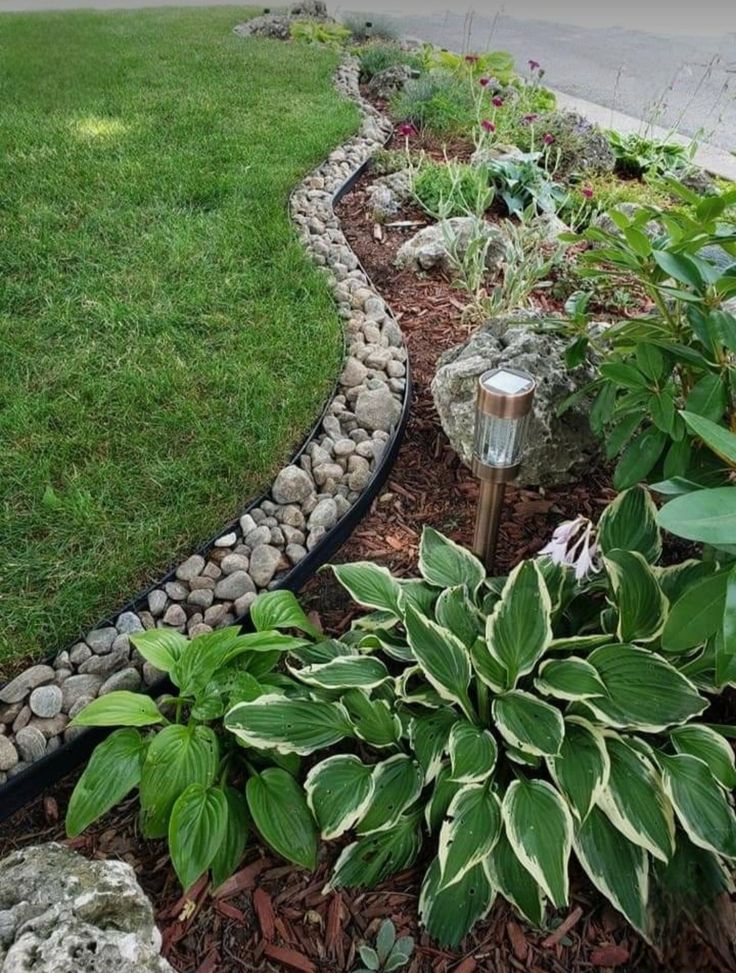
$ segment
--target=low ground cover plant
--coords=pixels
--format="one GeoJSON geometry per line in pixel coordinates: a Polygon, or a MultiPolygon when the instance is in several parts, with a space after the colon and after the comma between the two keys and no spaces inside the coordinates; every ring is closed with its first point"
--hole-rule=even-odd
{"type": "Polygon", "coordinates": [[[399,45],[382,42],[368,43],[358,52],[360,66],[360,82],[366,82],[381,72],[397,65],[404,65],[415,70],[420,62],[418,56],[403,50],[399,45]]]}
{"type": "Polygon", "coordinates": [[[669,140],[658,140],[639,133],[621,133],[614,131],[608,131],[608,140],[615,158],[617,170],[625,175],[641,176],[645,174],[659,176],[668,176],[687,171],[691,166],[692,156],[696,147],[695,141],[689,147],[669,140]]]}

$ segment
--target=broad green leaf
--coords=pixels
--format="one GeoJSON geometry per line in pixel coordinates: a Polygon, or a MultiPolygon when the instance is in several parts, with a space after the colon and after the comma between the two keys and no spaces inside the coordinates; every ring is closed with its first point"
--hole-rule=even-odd
{"type": "Polygon", "coordinates": [[[521,863],[514,853],[506,834],[502,831],[495,846],[486,862],[486,867],[492,884],[506,900],[512,904],[525,920],[537,928],[544,926],[545,900],[538,882],[521,863]]]}
{"type": "Polygon", "coordinates": [[[509,744],[525,753],[541,756],[559,754],[564,735],[564,722],[559,710],[533,695],[516,689],[493,700],[492,710],[494,723],[503,737],[509,744]]]}
{"type": "Polygon", "coordinates": [[[661,527],[671,533],[683,538],[717,546],[736,544],[736,490],[731,486],[724,486],[695,492],[674,498],[659,510],[658,520],[661,527]]]}
{"type": "Polygon", "coordinates": [[[569,888],[568,866],[573,830],[572,818],[566,804],[554,787],[545,781],[521,779],[510,783],[503,800],[502,814],[507,836],[514,853],[521,863],[537,881],[551,900],[559,909],[567,905],[569,888]]]}
{"type": "Polygon", "coordinates": [[[246,797],[253,822],[264,840],[280,855],[290,861],[307,869],[314,869],[317,861],[317,833],[315,824],[301,788],[290,774],[281,768],[269,768],[250,777],[246,786],[246,797]]]}
{"type": "Polygon", "coordinates": [[[424,781],[423,771],[419,764],[408,756],[403,754],[397,754],[375,765],[373,769],[373,789],[370,801],[365,812],[356,827],[358,834],[363,835],[391,828],[420,795],[424,781]]]}
{"type": "Polygon", "coordinates": [[[602,733],[590,723],[581,717],[570,716],[565,719],[565,734],[559,754],[546,760],[554,782],[567,800],[576,816],[581,822],[585,819],[607,783],[610,770],[610,762],[602,733]]]}
{"type": "Polygon", "coordinates": [[[123,728],[113,732],[95,748],[83,773],[76,784],[68,805],[66,817],[66,834],[74,838],[121,801],[140,781],[143,761],[146,753],[147,743],[135,728],[123,728]]]}
{"type": "Polygon", "coordinates": [[[717,422],[724,414],[727,404],[727,391],[721,376],[713,373],[707,373],[692,388],[686,400],[686,410],[690,415],[717,422]]]}
{"type": "Polygon", "coordinates": [[[651,764],[645,757],[630,747],[620,738],[608,736],[605,741],[610,760],[610,772],[607,784],[598,798],[598,804],[610,820],[628,840],[640,846],[662,861],[668,861],[674,850],[674,820],[672,808],[664,793],[658,776],[651,764]]]}
{"type": "Polygon", "coordinates": [[[449,745],[450,733],[458,718],[457,713],[448,706],[437,710],[412,717],[409,726],[409,737],[412,750],[424,772],[425,782],[429,783],[435,778],[440,768],[443,756],[449,745]]]}
{"type": "Polygon", "coordinates": [[[397,617],[400,615],[399,606],[400,586],[387,569],[369,562],[356,562],[351,564],[331,565],[332,570],[340,583],[358,604],[388,612],[397,617]]]}
{"type": "Polygon", "coordinates": [[[488,914],[495,898],[495,892],[482,864],[477,864],[466,872],[460,881],[449,887],[442,887],[440,862],[436,857],[426,873],[421,888],[419,903],[419,914],[422,924],[434,940],[446,947],[456,947],[465,937],[475,924],[488,914]]]}
{"type": "Polygon", "coordinates": [[[446,818],[440,830],[438,852],[441,871],[441,887],[446,888],[461,880],[470,869],[484,860],[492,850],[498,838],[501,828],[501,816],[499,800],[487,784],[469,784],[463,786],[454,797],[448,809],[446,818]]]}
{"type": "Polygon", "coordinates": [[[654,249],[651,254],[655,261],[668,276],[699,291],[703,288],[704,282],[696,263],[685,254],[654,249]]]}
{"type": "Polygon", "coordinates": [[[218,764],[219,746],[217,737],[211,728],[199,725],[186,726],[177,724],[164,727],[151,741],[143,765],[140,784],[140,797],[144,835],[150,838],[164,837],[167,833],[171,810],[179,795],[191,784],[196,783],[206,787],[213,783],[218,764]]]}
{"type": "Polygon", "coordinates": [[[362,690],[351,690],[342,695],[342,701],[348,710],[356,737],[368,743],[373,747],[381,748],[394,746],[402,735],[402,726],[399,717],[385,699],[371,700],[362,690]]]}
{"type": "Polygon", "coordinates": [[[449,631],[417,613],[414,609],[409,608],[406,614],[405,623],[410,645],[427,679],[443,699],[459,704],[468,717],[472,719],[472,709],[468,696],[468,689],[471,673],[470,658],[467,650],[461,641],[449,631]]]}
{"type": "Polygon", "coordinates": [[[614,473],[614,485],[617,490],[623,490],[633,486],[645,480],[656,464],[669,438],[667,434],[652,426],[632,439],[621,455],[614,473]]]}
{"type": "Polygon", "coordinates": [[[356,688],[373,689],[390,678],[385,665],[380,659],[363,655],[356,656],[342,656],[325,663],[304,666],[300,669],[289,668],[293,675],[307,685],[323,689],[333,690],[356,688]]]}
{"type": "Polygon", "coordinates": [[[644,849],[622,838],[621,834],[598,807],[593,807],[589,814],[577,830],[574,840],[575,854],[592,883],[627,919],[645,938],[649,938],[649,919],[647,908],[649,888],[648,858],[644,849]]]}
{"type": "Polygon", "coordinates": [[[618,612],[617,636],[621,642],[636,641],[652,641],[660,635],[664,626],[669,605],[667,598],[661,590],[651,569],[641,554],[622,550],[609,551],[604,561],[612,589],[614,602],[618,612]]]}
{"type": "Polygon", "coordinates": [[[583,659],[571,657],[566,659],[550,659],[543,662],[539,669],[539,675],[534,682],[535,688],[544,695],[571,701],[603,695],[606,690],[595,668],[583,659]]]}
{"type": "Polygon", "coordinates": [[[736,435],[722,425],[700,415],[684,410],[679,413],[693,433],[697,436],[718,456],[731,466],[736,468],[736,435]]]}
{"type": "Polygon", "coordinates": [[[656,519],[657,509],[648,490],[641,485],[637,485],[619,494],[614,501],[605,508],[598,523],[598,543],[603,555],[618,549],[638,552],[650,563],[656,563],[661,553],[661,539],[656,519]]]}
{"type": "Polygon", "coordinates": [[[511,687],[508,674],[504,668],[491,653],[485,640],[479,637],[471,646],[470,652],[473,669],[480,680],[497,694],[511,687]]]}
{"type": "Polygon", "coordinates": [[[363,764],[359,758],[353,755],[339,754],[328,758],[311,769],[305,781],[306,801],[318,824],[324,840],[331,840],[350,830],[363,815],[370,804],[374,789],[373,767],[363,764]]]}
{"type": "Polygon", "coordinates": [[[548,648],[548,652],[587,652],[593,649],[610,642],[610,636],[603,634],[594,634],[596,635],[574,636],[553,639],[550,643],[548,648]]]}
{"type": "Polygon", "coordinates": [[[483,618],[469,600],[467,590],[463,585],[443,590],[437,600],[435,608],[437,622],[457,636],[469,649],[478,637],[483,635],[484,627],[483,618]]]}
{"type": "Polygon", "coordinates": [[[436,588],[419,579],[407,579],[398,581],[400,586],[399,607],[403,618],[409,604],[421,614],[431,617],[433,612],[433,608],[438,595],[436,588]]]}
{"type": "Polygon", "coordinates": [[[177,799],[173,806],[169,822],[168,841],[172,864],[184,890],[188,890],[200,876],[208,870],[226,836],[228,812],[228,805],[223,791],[217,787],[206,787],[196,783],[187,787],[177,799]]]}
{"type": "Polygon", "coordinates": [[[694,724],[677,728],[669,732],[670,739],[678,753],[688,754],[701,760],[706,764],[714,777],[726,788],[730,790],[736,787],[736,766],[733,749],[726,739],[712,728],[694,724]]]}
{"type": "Polygon", "coordinates": [[[656,565],[653,569],[659,585],[673,606],[685,592],[704,578],[709,577],[719,569],[716,562],[706,562],[689,559],[676,564],[660,567],[656,565]]]}
{"type": "Polygon", "coordinates": [[[672,803],[680,823],[690,839],[697,846],[732,859],[736,857],[736,818],[726,796],[704,761],[689,754],[682,753],[674,756],[657,755],[657,759],[662,771],[664,788],[672,803]]]}
{"type": "Polygon", "coordinates": [[[316,639],[320,639],[320,633],[309,620],[299,604],[293,592],[285,589],[260,593],[250,608],[250,618],[257,631],[295,628],[307,633],[316,639]]]}
{"type": "Polygon", "coordinates": [[[612,644],[595,649],[587,659],[596,668],[606,687],[608,696],[586,700],[584,705],[610,727],[635,729],[655,733],[686,722],[703,712],[708,702],[698,694],[692,683],[661,657],[646,649],[629,645],[612,644]]]}
{"type": "Polygon", "coordinates": [[[729,572],[720,636],[717,640],[716,647],[716,682],[719,687],[736,681],[736,568],[732,568],[729,572]]]}
{"type": "Polygon", "coordinates": [[[213,888],[217,888],[236,871],[241,860],[247,843],[249,818],[246,797],[233,787],[225,787],[224,791],[227,807],[227,823],[224,837],[211,863],[212,882],[213,888]]]}
{"type": "Polygon", "coordinates": [[[114,691],[90,701],[73,719],[72,726],[127,726],[136,727],[153,725],[165,722],[165,719],[152,699],[144,694],[127,691],[114,691]]]}
{"type": "Polygon", "coordinates": [[[347,709],[340,703],[315,700],[291,699],[271,693],[253,701],[237,704],[225,716],[225,727],[246,744],[253,747],[303,755],[331,746],[354,733],[347,709]]]}
{"type": "Polygon", "coordinates": [[[720,628],[725,607],[728,572],[722,571],[703,579],[688,588],[672,606],[662,633],[662,649],[668,652],[679,653],[701,645],[720,628]]]}
{"type": "Polygon", "coordinates": [[[465,721],[458,721],[451,730],[448,750],[450,758],[453,778],[457,783],[470,784],[485,781],[494,771],[498,755],[496,743],[490,732],[465,721]]]}
{"type": "Polygon", "coordinates": [[[392,828],[367,835],[344,849],[335,864],[332,875],[324,893],[342,887],[373,887],[386,879],[391,875],[411,866],[417,858],[421,846],[422,838],[417,815],[408,815],[399,819],[392,828]]]}
{"type": "Polygon", "coordinates": [[[142,657],[158,669],[168,673],[174,668],[176,662],[189,643],[187,637],[172,629],[162,628],[135,633],[130,636],[130,640],[142,657]]]}
{"type": "Polygon", "coordinates": [[[343,641],[332,639],[328,639],[313,644],[307,643],[291,652],[292,655],[305,665],[323,664],[339,657],[351,657],[359,654],[358,648],[343,641]]]}
{"type": "Polygon", "coordinates": [[[520,563],[510,574],[504,586],[501,598],[487,622],[486,639],[491,654],[508,673],[513,687],[517,678],[532,671],[552,639],[551,620],[551,601],[544,579],[535,560],[527,560],[520,563]]]}
{"type": "Polygon", "coordinates": [[[463,785],[457,783],[452,779],[450,765],[443,764],[435,780],[431,796],[425,807],[425,818],[428,831],[432,834],[438,830],[442,823],[451,802],[455,795],[463,785]]]}
{"type": "Polygon", "coordinates": [[[396,679],[395,688],[396,696],[408,705],[414,705],[432,709],[446,708],[446,702],[425,678],[425,674],[420,665],[407,667],[396,679]]]}
{"type": "Polygon", "coordinates": [[[430,527],[425,526],[421,537],[419,556],[419,570],[423,578],[431,585],[442,588],[450,588],[464,585],[473,595],[486,578],[486,572],[482,563],[471,553],[430,527]]]}

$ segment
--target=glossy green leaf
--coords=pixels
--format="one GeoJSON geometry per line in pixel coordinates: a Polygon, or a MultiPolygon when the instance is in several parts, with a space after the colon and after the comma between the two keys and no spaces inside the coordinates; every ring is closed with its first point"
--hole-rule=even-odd
{"type": "Polygon", "coordinates": [[[422,534],[419,555],[419,569],[422,576],[429,584],[442,588],[451,588],[457,586],[465,586],[471,593],[475,593],[485,579],[486,573],[484,566],[473,554],[432,528],[425,525],[422,534]]]}
{"type": "Polygon", "coordinates": [[[727,391],[720,374],[706,373],[693,387],[688,395],[686,402],[686,411],[690,414],[716,422],[723,417],[727,404],[727,391]]]}
{"type": "Polygon", "coordinates": [[[126,691],[114,691],[90,701],[74,718],[71,725],[78,726],[129,726],[138,727],[158,724],[166,722],[155,702],[145,694],[126,691]]]}
{"type": "Polygon", "coordinates": [[[681,415],[689,428],[697,436],[718,456],[730,465],[736,468],[736,435],[721,424],[687,411],[681,411],[681,415]]]}
{"type": "Polygon", "coordinates": [[[188,638],[173,629],[161,628],[132,634],[129,639],[142,657],[156,668],[167,673],[171,671],[188,644],[188,638]]]}
{"type": "Polygon", "coordinates": [[[228,805],[223,791],[217,787],[206,787],[195,783],[186,788],[174,803],[169,822],[168,841],[172,864],[184,890],[188,890],[200,876],[207,871],[226,836],[228,812],[228,805]]]}
{"type": "Polygon", "coordinates": [[[565,719],[565,735],[558,755],[546,759],[553,780],[580,821],[585,819],[607,783],[610,770],[610,762],[603,736],[599,729],[581,717],[570,716],[565,719]]]}
{"type": "Polygon", "coordinates": [[[728,574],[722,571],[698,581],[686,590],[672,606],[662,633],[662,649],[668,652],[679,653],[701,645],[721,627],[725,605],[728,574]]]}
{"type": "Polygon", "coordinates": [[[519,677],[532,671],[552,639],[551,620],[551,600],[542,574],[535,560],[527,560],[520,563],[510,574],[504,586],[501,598],[487,622],[486,631],[486,642],[492,655],[508,674],[513,686],[519,677]]]}
{"type": "Polygon", "coordinates": [[[424,877],[419,900],[419,913],[421,921],[431,937],[443,946],[454,947],[460,943],[474,925],[488,914],[495,898],[495,892],[481,863],[466,871],[460,881],[448,887],[442,887],[440,862],[438,858],[433,861],[424,877]]]}
{"type": "Polygon", "coordinates": [[[214,889],[219,886],[236,871],[242,859],[247,842],[248,836],[249,815],[245,796],[233,787],[225,787],[224,791],[227,807],[227,821],[224,837],[211,863],[212,882],[214,889]]]}
{"type": "Polygon", "coordinates": [[[492,710],[494,723],[504,739],[512,746],[526,753],[539,756],[559,754],[564,734],[564,722],[559,710],[531,694],[516,689],[493,700],[492,710]]]}
{"type": "Polygon", "coordinates": [[[256,827],[263,838],[278,854],[290,861],[307,869],[315,869],[317,858],[317,832],[315,823],[302,790],[291,775],[281,768],[269,768],[260,773],[250,777],[246,786],[246,796],[251,816],[256,827]]]}
{"type": "Polygon", "coordinates": [[[659,511],[658,520],[661,527],[673,534],[687,539],[715,545],[736,545],[736,491],[731,485],[691,493],[674,498],[659,511]]]}
{"type": "Polygon", "coordinates": [[[298,602],[293,592],[285,589],[260,593],[250,607],[250,618],[257,631],[273,630],[295,628],[307,633],[316,639],[320,639],[320,633],[309,620],[298,602]]]}
{"type": "Polygon", "coordinates": [[[633,438],[621,455],[614,473],[614,485],[617,490],[623,490],[633,486],[645,480],[648,475],[653,469],[660,457],[668,440],[667,434],[652,426],[633,438]]]}

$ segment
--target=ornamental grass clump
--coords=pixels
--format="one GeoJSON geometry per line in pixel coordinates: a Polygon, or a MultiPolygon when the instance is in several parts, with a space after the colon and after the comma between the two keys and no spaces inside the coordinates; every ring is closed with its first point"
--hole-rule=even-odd
{"type": "Polygon", "coordinates": [[[475,556],[428,527],[421,538],[418,579],[399,579],[371,562],[334,566],[335,576],[357,602],[370,609],[342,638],[318,641],[287,661],[290,678],[301,685],[300,710],[286,691],[238,703],[225,715],[225,726],[244,744],[282,756],[334,751],[310,767],[306,780],[307,799],[325,841],[353,835],[338,857],[327,889],[377,885],[421,859],[427,862],[419,902],[420,918],[433,939],[455,946],[501,895],[534,926],[546,926],[547,908],[562,909],[569,903],[569,862],[575,857],[590,880],[646,939],[655,939],[658,894],[684,888],[702,905],[729,886],[727,867],[736,857],[736,822],[729,794],[736,780],[733,754],[725,735],[701,720],[718,685],[708,657],[711,635],[693,606],[692,591],[702,579],[727,573],[727,559],[660,567],[661,541],[652,500],[642,487],[623,493],[603,514],[594,540],[586,527],[584,545],[576,543],[581,524],[547,556],[521,562],[506,579],[489,578],[475,556]],[[584,546],[593,570],[574,571],[584,546]]]}

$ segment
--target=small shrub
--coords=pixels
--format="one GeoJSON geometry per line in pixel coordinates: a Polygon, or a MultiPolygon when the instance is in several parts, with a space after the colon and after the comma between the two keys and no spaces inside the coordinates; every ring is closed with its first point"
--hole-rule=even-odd
{"type": "Polygon", "coordinates": [[[433,70],[409,81],[402,92],[393,99],[391,105],[392,112],[397,118],[404,120],[433,135],[450,136],[469,132],[477,119],[474,92],[471,86],[464,80],[445,70],[433,70]]]}
{"type": "Polygon", "coordinates": [[[675,174],[680,170],[685,170],[689,167],[695,143],[690,146],[685,146],[674,142],[651,139],[637,133],[628,133],[624,134],[609,130],[608,137],[611,148],[616,160],[616,169],[624,175],[635,176],[646,174],[661,176],[675,174]]]}
{"type": "Polygon", "coordinates": [[[554,214],[562,207],[567,197],[564,188],[555,182],[539,164],[541,153],[528,153],[522,157],[502,160],[489,160],[483,168],[487,171],[491,183],[506,205],[510,215],[522,217],[527,213],[543,213],[554,214]]]}
{"type": "Polygon", "coordinates": [[[342,23],[349,31],[355,43],[364,44],[374,41],[397,41],[400,35],[400,29],[395,20],[380,15],[346,12],[342,17],[342,23]]]}
{"type": "Polygon", "coordinates": [[[340,24],[318,21],[305,20],[292,22],[290,29],[290,34],[293,39],[308,44],[321,44],[331,47],[342,47],[350,36],[350,31],[340,24]]]}
{"type": "Polygon", "coordinates": [[[465,164],[452,162],[444,164],[429,162],[421,166],[414,178],[413,189],[416,199],[427,212],[436,218],[441,214],[444,219],[455,216],[465,215],[469,212],[477,212],[479,198],[486,200],[488,207],[493,199],[488,190],[488,177],[484,171],[465,164]]]}
{"type": "Polygon", "coordinates": [[[382,71],[397,65],[404,65],[412,69],[418,67],[418,60],[416,56],[403,50],[397,46],[384,43],[371,43],[362,48],[358,54],[360,65],[360,82],[367,82],[382,71]]]}

